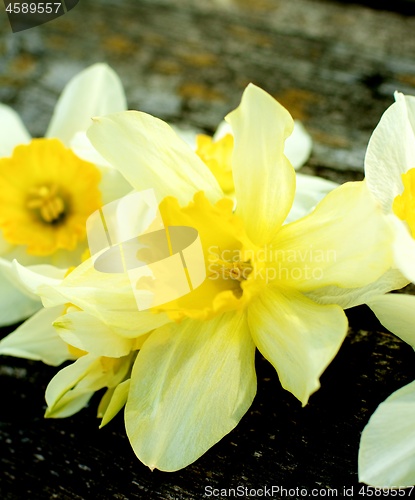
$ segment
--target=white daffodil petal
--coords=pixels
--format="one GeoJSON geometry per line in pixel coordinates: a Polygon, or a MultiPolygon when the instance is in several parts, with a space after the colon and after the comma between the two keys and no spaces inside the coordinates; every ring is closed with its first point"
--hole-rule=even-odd
{"type": "Polygon", "coordinates": [[[392,264],[392,230],[375,199],[371,196],[364,182],[345,183],[331,192],[320,202],[312,213],[298,221],[283,226],[271,246],[276,253],[276,276],[287,285],[303,291],[311,291],[324,286],[335,285],[346,288],[352,288],[364,286],[378,279],[392,264]]]}
{"type": "Polygon", "coordinates": [[[293,121],[287,110],[283,107],[267,93],[254,85],[250,84],[244,92],[240,106],[225,118],[231,124],[235,140],[232,162],[237,204],[237,214],[241,216],[244,222],[247,233],[253,242],[259,245],[266,244],[272,239],[286,218],[291,208],[295,193],[295,172],[289,161],[284,154],[284,142],[293,130],[293,121]]]}
{"type": "Polygon", "coordinates": [[[283,291],[270,288],[250,304],[248,311],[248,323],[255,343],[263,356],[271,362],[277,371],[282,386],[300,400],[304,406],[308,402],[309,396],[320,387],[319,378],[339,350],[347,332],[348,324],[347,319],[343,311],[339,306],[333,305],[322,306],[315,303],[295,291],[283,291]]]}
{"type": "Polygon", "coordinates": [[[19,144],[25,144],[31,141],[31,137],[19,116],[14,110],[7,106],[0,104],[0,157],[10,157],[15,147],[19,144]]]}
{"type": "Polygon", "coordinates": [[[69,312],[62,316],[55,318],[53,325],[57,330],[63,340],[74,347],[93,354],[97,356],[104,356],[116,358],[128,355],[134,347],[134,340],[124,338],[120,336],[97,318],[83,311],[77,311],[75,312],[69,312]]]}
{"type": "Polygon", "coordinates": [[[162,328],[152,333],[139,352],[132,372],[130,390],[125,412],[127,434],[135,452],[141,461],[150,467],[166,471],[174,471],[189,465],[235,427],[251,404],[256,391],[254,360],[255,347],[250,336],[243,314],[228,314],[214,318],[208,322],[187,321],[162,328]]]}
{"type": "Polygon", "coordinates": [[[340,185],[336,183],[316,176],[297,173],[296,178],[296,191],[294,201],[285,223],[293,222],[309,214],[322,199],[330,192],[340,185]]]}
{"type": "Polygon", "coordinates": [[[410,118],[415,112],[415,99],[398,95],[397,101],[386,110],[374,131],[369,142],[365,159],[365,175],[369,188],[381,203],[385,213],[390,213],[394,198],[403,191],[401,175],[410,169],[415,167],[415,135],[413,125],[410,118]]]}
{"type": "Polygon", "coordinates": [[[415,482],[415,427],[414,423],[415,407],[415,381],[395,392],[382,403],[371,417],[362,434],[359,452],[359,481],[379,488],[404,487],[413,486],[415,482]]]}
{"type": "Polygon", "coordinates": [[[296,170],[302,167],[306,162],[310,156],[312,149],[312,139],[301,122],[295,119],[294,124],[294,128],[292,134],[286,139],[284,153],[296,170]]]}
{"type": "Polygon", "coordinates": [[[308,292],[306,295],[314,301],[321,304],[338,304],[344,309],[368,303],[373,298],[391,291],[400,289],[408,284],[408,280],[396,269],[390,269],[375,281],[365,286],[356,288],[343,288],[335,286],[329,286],[308,292]]]}
{"type": "Polygon", "coordinates": [[[375,297],[367,301],[367,305],[371,308],[379,320],[386,328],[409,344],[415,349],[415,296],[400,294],[388,294],[375,297]]]}
{"type": "Polygon", "coordinates": [[[216,141],[220,140],[220,139],[229,134],[233,135],[232,127],[231,126],[227,121],[223,120],[219,124],[213,136],[213,140],[216,141]]]}
{"type": "Polygon", "coordinates": [[[13,285],[0,271],[0,326],[12,325],[29,317],[41,308],[41,304],[40,299],[35,297],[31,298],[13,285]]]}
{"type": "Polygon", "coordinates": [[[159,201],[169,195],[176,196],[180,203],[187,203],[192,199],[195,192],[203,190],[211,202],[216,202],[222,195],[219,185],[210,170],[189,146],[175,134],[171,127],[161,120],[141,112],[135,111],[130,111],[96,119],[87,133],[88,137],[95,148],[110,164],[118,169],[136,190],[154,189],[159,201]]]}
{"type": "Polygon", "coordinates": [[[101,423],[99,427],[102,428],[112,420],[124,406],[127,402],[130,385],[130,379],[128,379],[118,385],[114,388],[108,389],[108,393],[110,397],[108,402],[105,407],[105,411],[102,407],[101,409],[102,413],[102,419],[101,423]]]}
{"type": "Polygon", "coordinates": [[[62,311],[62,306],[50,309],[43,309],[35,314],[20,326],[16,330],[0,341],[0,354],[13,356],[35,360],[39,360],[47,364],[55,366],[59,365],[65,361],[73,358],[68,349],[67,345],[61,339],[51,324],[62,311]]]}
{"type": "MultiPolygon", "coordinates": [[[[112,168],[108,162],[98,153],[92,145],[86,134],[86,131],[78,131],[72,138],[70,142],[70,147],[75,153],[78,157],[85,161],[95,164],[96,166],[107,167],[112,168]]],[[[92,123],[92,120],[89,125],[89,127],[92,123]]]]}
{"type": "Polygon", "coordinates": [[[54,112],[45,137],[57,137],[68,146],[75,133],[86,130],[91,124],[91,118],[125,110],[127,107],[126,100],[122,84],[118,76],[107,64],[97,63],[78,73],[65,87],[55,107],[54,112]]]}

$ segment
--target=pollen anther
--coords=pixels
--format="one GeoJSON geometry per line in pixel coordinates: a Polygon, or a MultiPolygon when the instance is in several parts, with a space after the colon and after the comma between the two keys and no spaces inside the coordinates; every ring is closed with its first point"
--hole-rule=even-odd
{"type": "Polygon", "coordinates": [[[27,208],[33,210],[37,210],[42,221],[51,224],[61,219],[65,212],[65,204],[58,192],[58,188],[56,184],[53,184],[49,187],[44,185],[39,187],[33,188],[30,191],[30,198],[27,203],[27,208]]]}
{"type": "Polygon", "coordinates": [[[229,262],[223,260],[219,260],[214,263],[219,267],[219,270],[225,280],[229,278],[241,282],[247,279],[253,270],[252,265],[248,262],[239,261],[229,262]]]}

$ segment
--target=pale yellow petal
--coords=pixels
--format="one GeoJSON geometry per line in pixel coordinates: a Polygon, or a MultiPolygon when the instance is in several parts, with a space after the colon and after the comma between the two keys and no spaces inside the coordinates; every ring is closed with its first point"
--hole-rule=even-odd
{"type": "Polygon", "coordinates": [[[250,84],[244,92],[240,106],[225,118],[231,124],[235,140],[232,164],[237,204],[237,212],[243,219],[247,233],[251,240],[258,245],[266,244],[272,239],[286,218],[292,205],[295,192],[295,171],[284,153],[285,141],[293,129],[293,121],[287,110],[283,107],[267,93],[254,85],[250,84]]]}
{"type": "Polygon", "coordinates": [[[97,356],[104,356],[116,358],[128,355],[133,350],[135,342],[134,339],[128,339],[118,335],[116,329],[112,329],[97,318],[83,311],[66,312],[66,314],[55,319],[53,324],[63,341],[79,349],[93,354],[97,356]]]}
{"type": "Polygon", "coordinates": [[[222,197],[222,193],[215,178],[208,168],[190,147],[164,122],[150,115],[135,110],[96,119],[87,134],[91,142],[96,149],[110,164],[118,169],[136,190],[154,189],[159,201],[169,195],[173,195],[182,203],[187,203],[192,199],[195,192],[203,190],[211,202],[215,202],[222,197]]]}
{"type": "Polygon", "coordinates": [[[131,283],[127,275],[120,273],[106,273],[97,271],[94,267],[92,259],[88,259],[71,272],[62,282],[52,282],[41,287],[38,281],[41,277],[31,275],[26,268],[19,267],[20,273],[25,276],[26,283],[34,288],[41,298],[45,307],[51,307],[61,304],[71,303],[102,322],[108,328],[115,331],[118,336],[133,339],[171,321],[166,313],[155,314],[150,311],[139,311],[131,283]]]}
{"type": "Polygon", "coordinates": [[[37,295],[39,287],[47,285],[52,286],[56,286],[60,284],[66,272],[66,269],[61,269],[48,265],[35,265],[26,267],[20,264],[18,261],[14,260],[11,264],[11,269],[15,275],[16,285],[18,285],[29,294],[37,295]]]}
{"type": "Polygon", "coordinates": [[[100,405],[102,413],[101,417],[102,419],[101,423],[99,427],[101,428],[108,424],[118,413],[122,409],[126,403],[128,397],[130,385],[130,379],[128,379],[123,382],[117,385],[115,388],[109,389],[104,397],[108,394],[109,401],[105,402],[105,407],[100,405]]]}
{"type": "MultiPolygon", "coordinates": [[[[379,320],[386,328],[409,344],[415,349],[415,296],[403,294],[385,294],[373,298],[367,301],[367,305],[371,308],[379,320]]],[[[414,423],[415,421],[415,413],[414,415],[414,423]]]]}
{"type": "Polygon", "coordinates": [[[320,387],[319,378],[337,353],[347,332],[348,323],[345,314],[339,306],[333,305],[319,305],[295,291],[276,289],[269,286],[267,290],[250,303],[248,310],[248,323],[255,343],[260,351],[273,365],[277,371],[282,386],[296,397],[305,405],[308,401],[310,395],[320,387]]]}
{"type": "Polygon", "coordinates": [[[334,285],[344,288],[354,288],[364,286],[378,279],[392,264],[392,229],[376,201],[370,194],[364,182],[354,182],[344,184],[327,195],[310,215],[290,224],[284,225],[272,245],[275,255],[275,261],[272,265],[276,270],[276,277],[285,286],[290,286],[303,291],[311,291],[324,286],[334,285]]]}
{"type": "Polygon", "coordinates": [[[321,304],[338,304],[344,309],[354,307],[368,302],[373,298],[391,291],[400,289],[408,284],[408,280],[396,269],[390,269],[375,281],[365,286],[356,288],[343,288],[335,286],[328,286],[311,291],[305,294],[314,301],[321,304]]]}
{"type": "Polygon", "coordinates": [[[107,64],[97,63],[78,73],[65,87],[55,107],[54,113],[45,136],[58,138],[65,144],[69,146],[71,140],[77,132],[84,131],[91,125],[93,117],[121,111],[127,108],[126,100],[122,84],[118,76],[107,64]]]}
{"type": "Polygon", "coordinates": [[[359,481],[375,487],[386,488],[393,488],[413,486],[415,482],[415,382],[412,382],[395,392],[382,403],[371,417],[362,434],[359,452],[359,481]]]}
{"type": "Polygon", "coordinates": [[[0,341],[0,354],[35,360],[39,360],[47,364],[55,366],[59,365],[65,361],[73,358],[69,351],[67,346],[53,327],[52,323],[62,311],[62,307],[57,307],[50,309],[42,309],[27,320],[13,332],[0,341]]]}
{"type": "Polygon", "coordinates": [[[162,328],[153,332],[138,355],[132,373],[130,390],[125,412],[127,434],[138,458],[152,469],[156,468],[165,471],[174,471],[189,465],[235,427],[251,404],[256,391],[256,381],[254,365],[254,347],[243,314],[227,314],[204,323],[191,320],[162,328]]]}
{"type": "Polygon", "coordinates": [[[61,418],[69,416],[75,413],[84,407],[95,392],[100,389],[106,387],[113,387],[124,380],[130,368],[131,362],[131,356],[126,357],[114,360],[107,358],[98,357],[91,354],[86,354],[78,359],[70,365],[60,370],[50,382],[46,390],[45,396],[48,407],[45,416],[51,418],[61,418]]]}
{"type": "Polygon", "coordinates": [[[395,232],[395,238],[393,244],[393,251],[395,264],[400,270],[411,282],[415,283],[415,241],[409,232],[407,224],[396,217],[392,213],[389,217],[393,225],[395,232]]]}

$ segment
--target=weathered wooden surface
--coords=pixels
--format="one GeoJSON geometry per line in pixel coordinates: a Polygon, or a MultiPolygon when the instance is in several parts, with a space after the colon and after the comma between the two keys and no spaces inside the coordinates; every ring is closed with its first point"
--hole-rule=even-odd
{"type": "MultiPolygon", "coordinates": [[[[257,2],[224,0],[200,2],[193,0],[82,0],[72,12],[49,24],[13,35],[0,8],[0,101],[13,106],[22,116],[33,135],[43,135],[62,85],[74,74],[93,62],[106,61],[116,69],[124,83],[130,108],[147,111],[176,124],[195,126],[211,133],[225,114],[237,105],[244,87],[251,80],[281,100],[312,134],[315,146],[306,170],[339,181],[361,179],[365,146],[384,109],[392,102],[394,90],[415,94],[415,32],[414,1],[393,2],[405,15],[352,4],[319,0],[262,0],[257,2]]],[[[344,487],[357,487],[357,451],[361,431],[376,406],[392,392],[415,378],[413,350],[384,330],[365,307],[349,312],[352,329],[341,351],[322,378],[322,387],[304,408],[279,386],[278,378],[268,363],[258,356],[258,394],[253,405],[238,427],[194,464],[177,473],[149,472],[135,457],[126,438],[121,415],[100,431],[95,417],[97,398],[82,412],[66,420],[43,420],[45,386],[57,370],[37,363],[5,357],[0,358],[1,402],[0,415],[0,498],[125,499],[135,498],[168,499],[203,498],[205,486],[228,488],[240,486],[256,489],[271,485],[289,488],[337,488],[340,497],[344,487]]]]}

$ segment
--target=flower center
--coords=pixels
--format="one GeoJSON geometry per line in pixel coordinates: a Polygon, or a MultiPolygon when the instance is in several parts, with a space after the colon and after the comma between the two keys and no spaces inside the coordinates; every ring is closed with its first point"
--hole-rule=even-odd
{"type": "Polygon", "coordinates": [[[246,262],[238,260],[237,262],[230,262],[219,259],[216,263],[212,264],[211,268],[217,266],[217,272],[221,274],[222,279],[232,279],[237,281],[242,282],[247,279],[252,272],[253,268],[250,262],[246,262]]]}
{"type": "Polygon", "coordinates": [[[228,199],[223,199],[212,206],[201,191],[195,195],[194,200],[187,207],[180,207],[176,199],[171,197],[164,199],[160,205],[160,210],[165,226],[187,226],[194,227],[198,232],[203,249],[206,268],[206,279],[199,287],[178,299],[154,308],[154,312],[166,312],[172,319],[179,321],[187,317],[204,320],[226,311],[243,309],[251,299],[262,287],[264,280],[257,272],[259,264],[255,261],[255,255],[258,250],[246,235],[241,219],[232,212],[233,202],[228,199]]]}
{"type": "Polygon", "coordinates": [[[415,238],[415,168],[414,168],[401,175],[404,188],[403,192],[395,198],[392,205],[392,209],[396,216],[407,223],[413,237],[415,238]]]}
{"type": "Polygon", "coordinates": [[[85,239],[87,217],[101,206],[101,196],[98,187],[100,179],[100,172],[95,166],[80,159],[57,139],[34,139],[29,144],[17,146],[10,158],[0,158],[0,228],[6,241],[14,245],[25,245],[28,254],[42,256],[50,255],[61,249],[74,251],[80,241],[85,239]]]}
{"type": "Polygon", "coordinates": [[[201,134],[197,136],[197,147],[196,152],[212,172],[218,182],[224,193],[229,194],[235,190],[234,186],[231,161],[234,144],[234,140],[232,134],[227,134],[220,139],[215,141],[209,136],[201,134]]]}
{"type": "Polygon", "coordinates": [[[45,185],[40,187],[29,189],[29,198],[27,202],[27,208],[35,211],[43,222],[54,224],[63,220],[65,216],[65,204],[58,191],[58,187],[55,183],[49,187],[45,185]]]}

